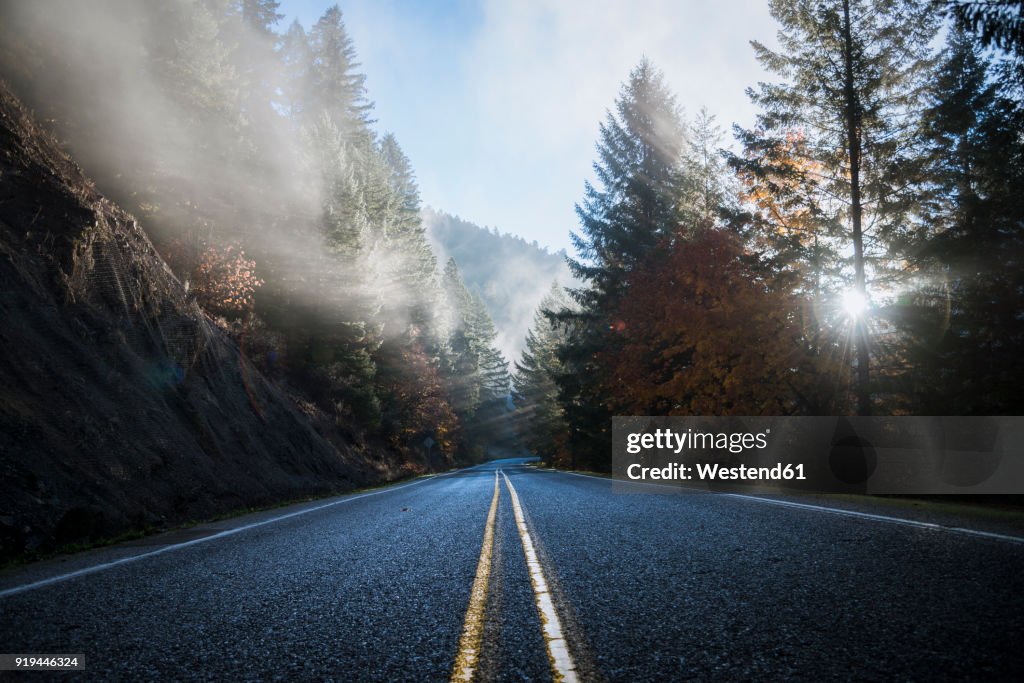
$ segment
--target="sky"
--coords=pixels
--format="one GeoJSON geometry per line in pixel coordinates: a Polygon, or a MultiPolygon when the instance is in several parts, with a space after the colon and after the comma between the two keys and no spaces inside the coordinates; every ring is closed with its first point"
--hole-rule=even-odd
{"type": "MultiPolygon", "coordinates": [[[[752,38],[774,46],[776,26],[768,13],[767,0],[557,0],[343,0],[338,3],[360,60],[379,133],[393,132],[416,171],[424,203],[470,221],[521,236],[551,250],[570,249],[569,231],[578,229],[574,206],[583,196],[584,180],[591,179],[599,126],[632,68],[645,56],[661,69],[685,113],[691,117],[704,105],[731,138],[731,124],[753,125],[755,113],[744,92],[765,77],[748,43],[752,38]]],[[[282,29],[296,19],[308,30],[333,0],[281,0],[282,29]]]]}

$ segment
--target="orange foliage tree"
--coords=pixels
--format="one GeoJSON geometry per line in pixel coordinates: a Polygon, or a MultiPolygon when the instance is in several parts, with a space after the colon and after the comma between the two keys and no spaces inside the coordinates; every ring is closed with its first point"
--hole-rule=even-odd
{"type": "Polygon", "coordinates": [[[630,275],[628,290],[609,325],[609,333],[620,338],[599,356],[600,365],[605,368],[604,388],[610,404],[619,414],[684,415],[763,415],[790,414],[799,411],[801,378],[807,358],[798,321],[799,301],[781,281],[782,277],[763,267],[756,258],[746,253],[733,232],[705,227],[683,238],[676,236],[662,245],[661,255],[630,275]]]}
{"type": "Polygon", "coordinates": [[[818,380],[810,387],[810,377],[803,378],[802,397],[804,411],[815,414],[834,414],[849,411],[852,398],[849,353],[849,321],[844,320],[835,302],[835,288],[841,280],[841,256],[836,250],[836,239],[842,227],[837,217],[837,201],[821,188],[827,171],[810,151],[806,137],[801,131],[787,131],[777,138],[758,133],[741,132],[744,149],[743,156],[732,156],[731,162],[743,189],[741,196],[751,210],[749,237],[755,248],[770,254],[792,274],[792,290],[803,300],[798,317],[818,380]]]}
{"type": "Polygon", "coordinates": [[[201,306],[209,313],[227,318],[246,318],[253,308],[255,292],[264,282],[256,276],[256,265],[254,260],[247,258],[243,250],[237,245],[229,245],[221,247],[211,245],[206,247],[201,254],[198,263],[192,273],[191,288],[201,306]]]}
{"type": "Polygon", "coordinates": [[[385,413],[384,422],[392,445],[398,448],[419,444],[429,436],[443,455],[451,461],[463,438],[461,424],[451,405],[451,400],[436,364],[414,334],[411,339],[385,341],[375,356],[378,368],[377,383],[381,395],[387,397],[386,404],[392,407],[385,413]]]}

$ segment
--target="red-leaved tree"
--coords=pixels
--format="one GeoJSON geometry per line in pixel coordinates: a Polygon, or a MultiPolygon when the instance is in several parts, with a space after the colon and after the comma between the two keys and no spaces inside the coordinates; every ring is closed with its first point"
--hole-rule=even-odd
{"type": "Polygon", "coordinates": [[[799,302],[782,280],[743,249],[738,238],[729,231],[707,228],[666,241],[656,258],[631,273],[627,293],[609,324],[609,334],[620,337],[599,360],[606,371],[604,384],[610,406],[619,414],[654,415],[772,415],[799,412],[801,380],[809,360],[799,324],[799,302]]]}

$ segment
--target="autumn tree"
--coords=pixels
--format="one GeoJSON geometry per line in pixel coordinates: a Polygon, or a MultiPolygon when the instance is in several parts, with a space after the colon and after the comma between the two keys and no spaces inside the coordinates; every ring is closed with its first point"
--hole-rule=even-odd
{"type": "Polygon", "coordinates": [[[243,319],[252,314],[256,290],[263,285],[263,281],[257,277],[255,261],[246,257],[244,250],[237,243],[223,247],[209,246],[203,251],[191,276],[191,289],[201,306],[209,313],[231,319],[243,319]]]}
{"type": "Polygon", "coordinates": [[[746,210],[734,222],[750,249],[764,256],[786,283],[801,305],[795,313],[808,353],[819,358],[818,369],[828,374],[817,379],[817,388],[806,386],[801,408],[803,412],[828,415],[849,412],[849,373],[838,357],[846,346],[852,326],[832,292],[833,283],[841,279],[841,262],[833,236],[839,233],[836,218],[825,206],[827,195],[823,195],[823,166],[810,155],[806,135],[793,131],[770,137],[739,130],[744,146],[743,155],[731,155],[729,161],[739,179],[739,196],[746,210]]]}
{"type": "Polygon", "coordinates": [[[618,413],[641,415],[782,415],[800,412],[808,363],[796,315],[800,303],[785,281],[744,249],[738,237],[729,231],[706,226],[690,233],[687,239],[665,240],[666,256],[630,274],[630,296],[620,302],[613,331],[622,343],[598,354],[598,361],[607,367],[602,388],[618,413]]]}

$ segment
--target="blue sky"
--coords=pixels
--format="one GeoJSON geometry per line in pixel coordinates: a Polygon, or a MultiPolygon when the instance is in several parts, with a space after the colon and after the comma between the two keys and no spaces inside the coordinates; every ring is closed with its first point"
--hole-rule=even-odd
{"type": "MultiPolygon", "coordinates": [[[[754,112],[743,91],[764,77],[748,43],[753,38],[773,46],[776,26],[768,14],[767,0],[643,0],[611,2],[599,0],[453,0],[449,2],[402,0],[348,0],[338,3],[360,59],[380,132],[393,131],[415,168],[425,203],[474,222],[517,234],[552,250],[569,248],[569,231],[578,227],[573,205],[582,197],[584,180],[591,177],[599,124],[632,67],[646,54],[663,72],[688,116],[705,105],[727,132],[733,122],[752,125],[754,112]]],[[[308,29],[333,2],[326,0],[282,0],[282,30],[296,18],[308,29]]]]}

